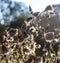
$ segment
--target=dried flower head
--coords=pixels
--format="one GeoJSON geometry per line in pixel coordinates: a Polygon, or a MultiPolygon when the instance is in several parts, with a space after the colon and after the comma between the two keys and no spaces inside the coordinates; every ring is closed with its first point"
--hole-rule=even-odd
{"type": "Polygon", "coordinates": [[[47,42],[51,43],[54,39],[54,32],[47,32],[49,33],[44,33],[44,37],[47,42]]]}

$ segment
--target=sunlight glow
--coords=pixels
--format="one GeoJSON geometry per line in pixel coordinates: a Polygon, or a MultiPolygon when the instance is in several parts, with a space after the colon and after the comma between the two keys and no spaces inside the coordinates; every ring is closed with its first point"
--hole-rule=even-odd
{"type": "Polygon", "coordinates": [[[15,1],[27,3],[25,4],[29,6],[30,4],[34,12],[39,11],[43,11],[47,5],[58,4],[60,4],[60,0],[15,0],[15,1]]]}

